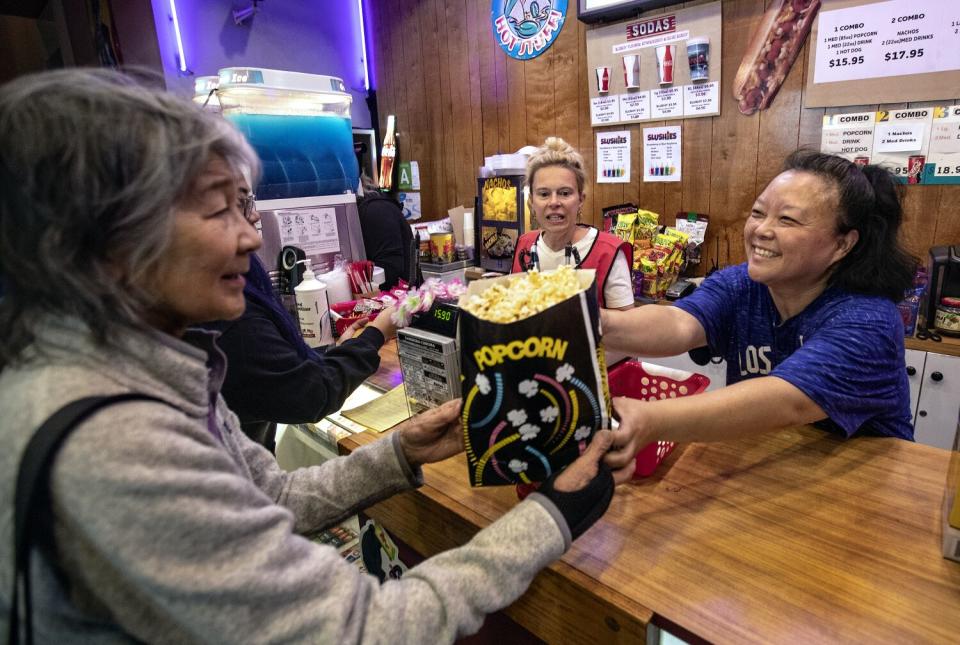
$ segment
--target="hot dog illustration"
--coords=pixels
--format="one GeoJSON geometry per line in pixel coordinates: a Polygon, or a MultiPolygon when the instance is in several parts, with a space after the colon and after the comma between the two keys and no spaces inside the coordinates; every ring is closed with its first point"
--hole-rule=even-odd
{"type": "Polygon", "coordinates": [[[751,39],[750,44],[734,80],[733,91],[741,113],[748,115],[768,107],[776,95],[803,45],[821,5],[820,0],[780,0],[769,8],[751,39]]]}

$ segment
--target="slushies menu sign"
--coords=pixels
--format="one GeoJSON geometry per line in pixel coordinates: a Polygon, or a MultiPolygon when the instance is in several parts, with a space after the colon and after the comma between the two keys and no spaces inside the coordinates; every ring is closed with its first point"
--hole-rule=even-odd
{"type": "Polygon", "coordinates": [[[493,0],[491,16],[493,35],[501,49],[511,57],[521,60],[532,59],[545,52],[557,37],[564,23],[567,11],[567,0],[493,0]]]}
{"type": "Polygon", "coordinates": [[[960,69],[960,3],[956,0],[891,0],[886,2],[821,12],[818,21],[814,83],[824,83],[948,71],[960,69]]]}

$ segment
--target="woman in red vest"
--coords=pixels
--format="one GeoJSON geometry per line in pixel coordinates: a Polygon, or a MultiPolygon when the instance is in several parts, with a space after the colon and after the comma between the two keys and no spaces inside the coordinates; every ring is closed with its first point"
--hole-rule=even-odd
{"type": "Polygon", "coordinates": [[[528,232],[521,236],[516,247],[512,271],[519,272],[535,268],[542,271],[551,270],[565,264],[579,268],[596,270],[599,306],[614,309],[631,309],[634,301],[630,267],[632,263],[632,247],[615,236],[579,223],[584,197],[585,174],[583,156],[561,138],[551,136],[528,160],[526,171],[526,183],[530,188],[529,205],[542,229],[528,232]]]}

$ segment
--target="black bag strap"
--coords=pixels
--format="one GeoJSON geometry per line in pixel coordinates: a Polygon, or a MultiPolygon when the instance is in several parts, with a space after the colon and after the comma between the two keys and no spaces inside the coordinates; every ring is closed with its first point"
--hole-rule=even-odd
{"type": "Polygon", "coordinates": [[[50,471],[54,457],[71,430],[102,408],[116,403],[134,400],[163,401],[155,397],[139,393],[131,392],[110,396],[96,396],[79,399],[60,408],[41,425],[31,438],[22,456],[16,482],[14,526],[15,547],[14,552],[15,563],[9,615],[9,645],[21,642],[19,590],[23,588],[24,642],[28,645],[33,643],[29,574],[29,558],[32,534],[30,520],[36,518],[43,502],[47,500],[50,471]]]}

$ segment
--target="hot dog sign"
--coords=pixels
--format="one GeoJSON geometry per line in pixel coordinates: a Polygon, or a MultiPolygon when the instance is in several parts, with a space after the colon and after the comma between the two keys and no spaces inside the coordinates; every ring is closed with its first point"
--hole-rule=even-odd
{"type": "Polygon", "coordinates": [[[820,0],[781,0],[771,5],[751,39],[750,44],[734,80],[733,91],[740,112],[747,115],[769,107],[790,70],[812,26],[820,6],[820,0]]]}

